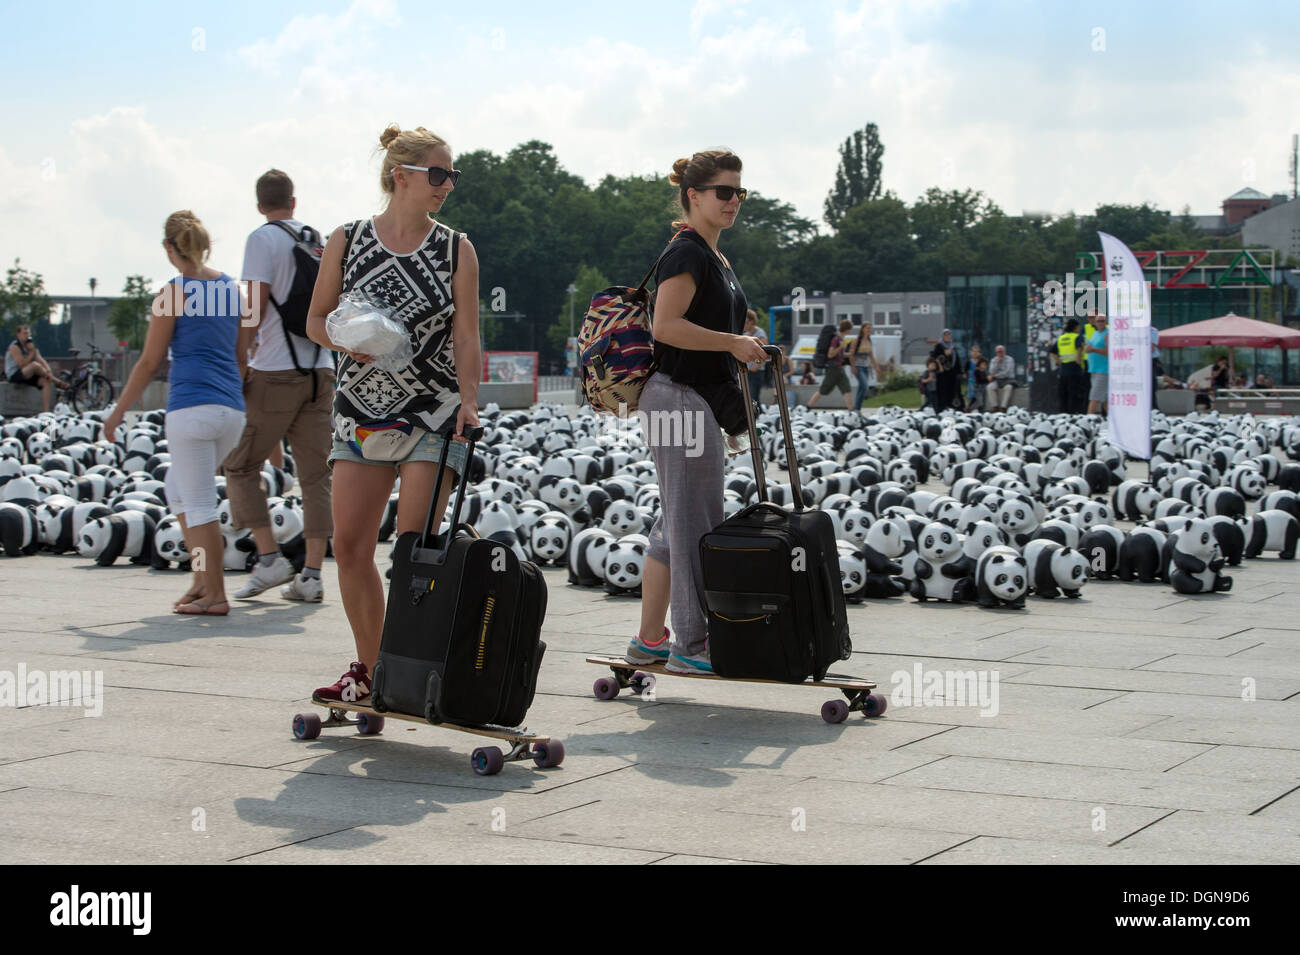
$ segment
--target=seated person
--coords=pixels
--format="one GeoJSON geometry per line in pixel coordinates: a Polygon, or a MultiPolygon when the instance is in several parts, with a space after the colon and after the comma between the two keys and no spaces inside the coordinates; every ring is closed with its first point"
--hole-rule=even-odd
{"type": "Polygon", "coordinates": [[[799,383],[803,385],[812,385],[817,383],[811,362],[804,362],[802,376],[799,383]]]}

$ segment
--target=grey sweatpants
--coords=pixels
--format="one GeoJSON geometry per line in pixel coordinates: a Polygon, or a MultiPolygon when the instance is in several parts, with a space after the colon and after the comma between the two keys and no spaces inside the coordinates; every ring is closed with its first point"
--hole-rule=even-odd
{"type": "Polygon", "coordinates": [[[670,378],[656,373],[644,385],[638,408],[656,468],[660,492],[661,512],[649,534],[649,556],[670,567],[672,649],[684,657],[707,653],[707,625],[703,607],[699,551],[700,538],[723,521],[724,452],[720,428],[710,407],[693,388],[673,382],[670,378]]]}

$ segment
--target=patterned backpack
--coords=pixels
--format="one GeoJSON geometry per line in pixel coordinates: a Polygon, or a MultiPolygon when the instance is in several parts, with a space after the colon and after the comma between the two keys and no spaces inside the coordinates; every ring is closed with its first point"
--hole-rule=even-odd
{"type": "Polygon", "coordinates": [[[661,255],[636,288],[613,286],[597,292],[592,298],[578,335],[578,348],[584,396],[595,412],[626,415],[636,411],[644,384],[657,367],[649,291],[646,286],[666,252],[661,255]]]}

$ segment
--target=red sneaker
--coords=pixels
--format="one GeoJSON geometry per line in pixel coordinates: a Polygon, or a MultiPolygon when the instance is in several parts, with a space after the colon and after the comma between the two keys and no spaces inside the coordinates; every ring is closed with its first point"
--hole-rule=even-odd
{"type": "Polygon", "coordinates": [[[371,687],[370,676],[365,665],[358,661],[354,661],[347,672],[336,682],[329,686],[316,689],[313,693],[313,699],[330,702],[363,703],[370,697],[371,687]]]}

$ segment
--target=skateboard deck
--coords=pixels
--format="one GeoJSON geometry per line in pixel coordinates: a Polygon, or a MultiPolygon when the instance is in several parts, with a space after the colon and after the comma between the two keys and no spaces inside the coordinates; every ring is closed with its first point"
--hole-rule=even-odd
{"type": "Polygon", "coordinates": [[[354,726],[361,735],[374,735],[382,732],[387,717],[509,742],[511,746],[510,752],[506,753],[494,746],[476,748],[471,756],[471,766],[478,775],[492,775],[500,772],[505,762],[533,759],[539,768],[559,766],[565,757],[563,743],[549,737],[527,732],[526,727],[468,726],[449,722],[431,723],[422,717],[389,711],[381,713],[366,704],[318,700],[313,697],[311,704],[329,710],[329,716],[325,719],[314,713],[299,713],[294,716],[293,731],[296,738],[305,740],[316,739],[323,728],[354,726]],[[357,713],[357,718],[348,718],[349,713],[357,713]]]}
{"type": "Polygon", "coordinates": [[[848,700],[830,700],[822,705],[821,716],[827,723],[838,723],[846,719],[849,712],[860,711],[866,717],[880,716],[887,708],[886,697],[872,692],[878,684],[867,680],[844,675],[829,674],[821,681],[808,680],[798,684],[758,678],[731,678],[705,673],[680,673],[668,670],[662,663],[646,664],[631,663],[625,657],[593,655],[586,658],[586,662],[609,667],[614,678],[599,678],[593,686],[593,693],[599,699],[614,699],[622,689],[630,687],[640,696],[653,689],[657,675],[737,683],[758,683],[796,687],[817,687],[840,690],[848,700]]]}

